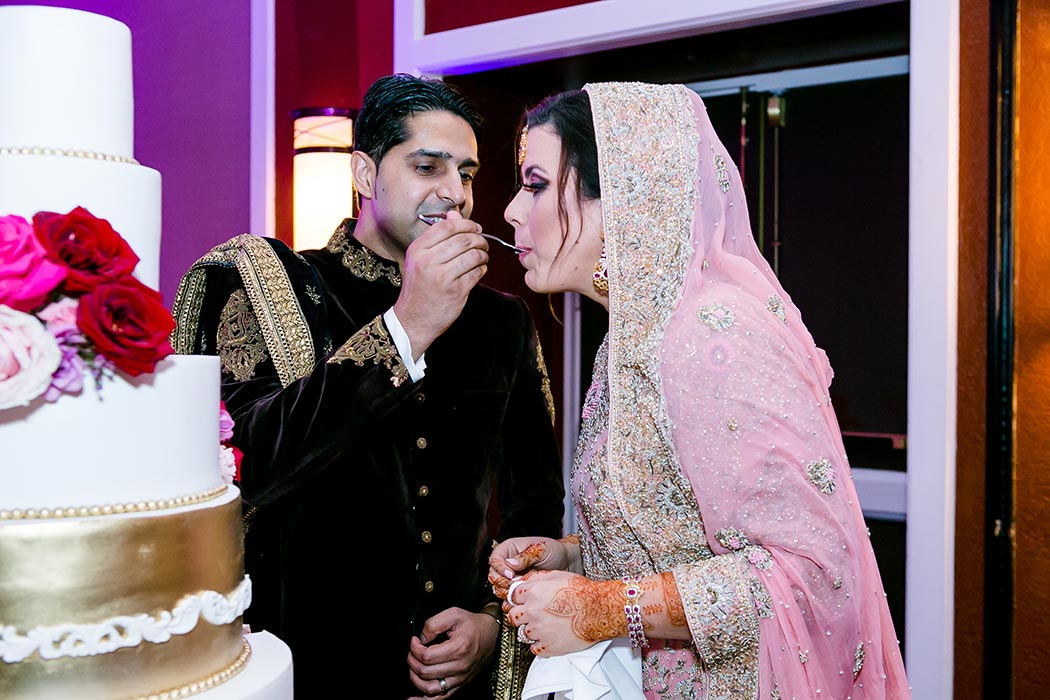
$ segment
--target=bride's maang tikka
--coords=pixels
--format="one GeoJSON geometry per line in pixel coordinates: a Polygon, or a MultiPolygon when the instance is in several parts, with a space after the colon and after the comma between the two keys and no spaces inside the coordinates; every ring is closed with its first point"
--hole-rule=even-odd
{"type": "Polygon", "coordinates": [[[527,147],[527,143],[528,125],[526,124],[522,129],[519,140],[518,149],[518,165],[521,166],[525,160],[527,147]]]}

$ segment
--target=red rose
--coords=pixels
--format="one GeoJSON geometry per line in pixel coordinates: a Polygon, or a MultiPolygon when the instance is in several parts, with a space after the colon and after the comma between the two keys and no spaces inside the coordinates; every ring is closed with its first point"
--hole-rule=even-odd
{"type": "Polygon", "coordinates": [[[69,291],[78,292],[88,291],[103,282],[116,280],[131,274],[140,259],[126,241],[112,227],[108,221],[96,217],[82,207],[78,207],[65,215],[49,212],[39,212],[32,218],[36,235],[43,244],[52,260],[68,268],[66,287],[69,291]]]}
{"type": "Polygon", "coordinates": [[[235,446],[230,445],[230,447],[234,454],[236,469],[234,479],[239,484],[241,480],[241,465],[243,458],[243,452],[235,446]]]}
{"type": "Polygon", "coordinates": [[[77,324],[81,330],[93,343],[97,352],[114,363],[118,367],[132,376],[153,371],[157,362],[174,352],[169,337],[175,325],[173,317],[163,304],[160,294],[129,275],[114,282],[101,283],[80,299],[77,315],[77,324]]]}

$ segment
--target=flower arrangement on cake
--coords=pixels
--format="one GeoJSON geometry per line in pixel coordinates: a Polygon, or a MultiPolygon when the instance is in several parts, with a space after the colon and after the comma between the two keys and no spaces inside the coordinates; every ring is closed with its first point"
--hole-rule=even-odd
{"type": "Polygon", "coordinates": [[[118,369],[133,376],[154,371],[156,364],[174,351],[168,339],[175,325],[170,311],[163,305],[161,295],[131,275],[140,260],[123,237],[104,219],[98,218],[81,206],[67,213],[37,212],[31,222],[18,215],[0,216],[0,410],[24,405],[42,395],[47,402],[55,402],[63,393],[80,394],[85,376],[90,375],[99,386],[118,369]]]}
{"type": "Polygon", "coordinates": [[[219,448],[220,454],[219,463],[221,475],[226,483],[240,482],[240,467],[243,456],[241,450],[232,444],[234,422],[227,410],[224,402],[220,400],[220,444],[219,448]]]}

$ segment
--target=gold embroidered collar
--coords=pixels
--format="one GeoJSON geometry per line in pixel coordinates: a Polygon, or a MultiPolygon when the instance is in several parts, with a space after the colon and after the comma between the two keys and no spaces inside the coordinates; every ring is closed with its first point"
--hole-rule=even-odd
{"type": "Polygon", "coordinates": [[[336,230],[327,245],[327,251],[342,255],[341,262],[354,276],[373,282],[384,276],[394,287],[400,287],[402,282],[400,267],[394,262],[381,258],[368,248],[356,241],[352,235],[352,226],[348,221],[344,221],[336,230]]]}

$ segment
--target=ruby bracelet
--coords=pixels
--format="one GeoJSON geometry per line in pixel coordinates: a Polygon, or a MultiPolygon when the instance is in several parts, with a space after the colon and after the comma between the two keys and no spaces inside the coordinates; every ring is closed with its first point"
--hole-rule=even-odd
{"type": "Polygon", "coordinates": [[[639,603],[642,593],[641,587],[638,585],[641,579],[641,575],[623,576],[622,580],[624,584],[625,603],[624,608],[626,618],[628,634],[633,648],[644,648],[650,646],[644,633],[641,610],[639,603]]]}

